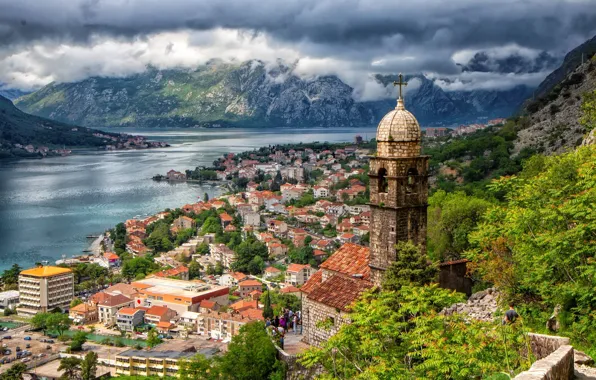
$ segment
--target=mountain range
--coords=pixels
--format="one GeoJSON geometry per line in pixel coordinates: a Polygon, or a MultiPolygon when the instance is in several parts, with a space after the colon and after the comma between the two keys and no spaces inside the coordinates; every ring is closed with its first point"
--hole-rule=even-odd
{"type": "MultiPolygon", "coordinates": [[[[322,127],[374,126],[386,112],[395,106],[395,100],[361,101],[354,100],[354,89],[334,75],[305,78],[295,75],[293,66],[278,62],[272,65],[256,60],[239,63],[229,63],[213,60],[195,69],[177,69],[159,70],[150,66],[145,72],[122,78],[96,77],[73,83],[51,83],[37,91],[17,99],[15,105],[26,112],[63,122],[97,128],[106,128],[119,126],[152,127],[223,127],[227,126],[322,127]]],[[[405,105],[415,114],[422,125],[451,125],[510,115],[532,92],[531,88],[521,85],[506,91],[483,90],[467,91],[446,91],[423,75],[414,75],[406,79],[418,81],[417,89],[408,92],[405,105]]],[[[395,77],[376,75],[376,80],[386,86],[390,86],[395,77]]]]}

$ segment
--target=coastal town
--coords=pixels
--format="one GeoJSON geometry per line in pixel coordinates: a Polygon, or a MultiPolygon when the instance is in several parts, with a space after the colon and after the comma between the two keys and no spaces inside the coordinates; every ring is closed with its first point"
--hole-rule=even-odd
{"type": "MultiPolygon", "coordinates": [[[[99,361],[113,374],[148,375],[172,375],[176,360],[198,352],[213,356],[222,350],[247,322],[266,319],[262,312],[270,300],[276,314],[291,320],[295,314],[295,335],[288,334],[284,347],[287,352],[297,352],[309,346],[303,339],[302,318],[303,287],[311,278],[320,276],[320,269],[334,252],[347,252],[368,245],[371,216],[367,170],[371,148],[357,135],[352,144],[310,144],[303,147],[275,146],[238,154],[228,154],[214,163],[217,178],[233,185],[234,191],[209,199],[206,194],[198,203],[181,205],[177,210],[165,210],[143,219],[129,219],[98,237],[91,254],[60,260],[57,267],[40,262],[37,267],[18,271],[18,290],[6,290],[0,296],[24,321],[57,308],[68,313],[72,333],[84,331],[90,336],[86,344],[99,351],[99,361]],[[130,364],[139,356],[154,362],[166,354],[169,365],[139,369],[130,364]],[[149,351],[140,351],[146,344],[150,331],[156,331],[161,343],[149,351]],[[109,353],[102,347],[111,343],[109,353]]],[[[48,353],[45,347],[32,355],[48,354],[68,350],[69,344],[54,344],[48,353]]],[[[184,179],[186,174],[171,170],[167,178],[184,179]]],[[[21,335],[31,337],[37,333],[21,331],[21,335]]]]}
{"type": "MultiPolygon", "coordinates": [[[[110,133],[111,134],[96,132],[92,136],[96,138],[101,139],[102,145],[98,145],[98,149],[109,151],[141,149],[163,148],[170,146],[166,142],[150,141],[144,136],[131,135],[123,133],[118,134],[110,133]]],[[[24,144],[14,143],[13,148],[30,156],[48,157],[57,156],[67,156],[72,153],[72,149],[62,148],[52,148],[41,145],[37,146],[32,144],[22,145],[24,144]]],[[[71,132],[78,132],[79,127],[73,127],[71,132]]],[[[44,127],[50,129],[53,127],[44,127]]]]}

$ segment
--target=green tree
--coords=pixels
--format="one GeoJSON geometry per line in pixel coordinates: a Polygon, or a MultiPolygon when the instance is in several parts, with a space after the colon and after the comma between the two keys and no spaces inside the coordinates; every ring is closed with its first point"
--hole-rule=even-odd
{"type": "Polygon", "coordinates": [[[218,377],[212,361],[206,358],[202,354],[198,354],[189,359],[182,359],[178,361],[178,378],[181,380],[187,380],[202,379],[206,380],[213,379],[217,379],[218,377]]]}
{"type": "Polygon", "coordinates": [[[83,347],[83,346],[87,341],[87,333],[83,331],[78,331],[73,335],[72,340],[70,346],[71,351],[81,351],[83,347]]]}
{"type": "Polygon", "coordinates": [[[159,338],[157,331],[153,328],[148,331],[146,343],[147,343],[148,347],[152,348],[156,346],[161,343],[162,343],[163,339],[159,338]]]}
{"type": "Polygon", "coordinates": [[[459,259],[464,251],[470,248],[468,241],[468,236],[478,224],[486,210],[493,205],[487,200],[467,195],[463,192],[447,193],[440,189],[429,198],[428,245],[429,255],[435,259],[440,261],[459,259]]]}
{"type": "Polygon", "coordinates": [[[271,378],[274,373],[278,370],[279,366],[277,363],[277,351],[270,338],[266,332],[264,323],[260,321],[255,321],[246,324],[240,328],[239,334],[233,337],[228,347],[228,352],[223,356],[218,359],[217,367],[221,377],[227,379],[241,380],[264,379],[271,378]],[[242,368],[241,372],[237,368],[242,368]]]}
{"type": "Polygon", "coordinates": [[[27,366],[23,363],[18,362],[13,364],[12,364],[8,370],[0,375],[0,380],[22,380],[23,376],[23,375],[27,370],[27,366]]]}
{"type": "Polygon", "coordinates": [[[432,282],[436,279],[437,269],[435,265],[429,261],[427,257],[421,253],[419,247],[409,242],[399,242],[396,246],[396,259],[389,267],[383,280],[383,288],[388,290],[397,291],[403,286],[414,284],[419,285],[423,285],[432,282]]]}
{"type": "Polygon", "coordinates": [[[82,304],[83,302],[80,298],[76,297],[70,303],[70,308],[73,308],[77,306],[78,305],[82,304]]]}
{"type": "Polygon", "coordinates": [[[67,314],[57,313],[50,313],[47,317],[45,321],[48,330],[55,331],[60,335],[61,335],[70,328],[72,322],[67,314]]]}
{"type": "Polygon", "coordinates": [[[308,367],[318,364],[325,369],[320,379],[446,379],[461,380],[473,378],[485,378],[506,370],[515,373],[524,369],[530,364],[525,355],[525,335],[518,325],[502,325],[497,321],[491,323],[468,320],[458,314],[447,316],[439,314],[443,308],[462,300],[462,295],[440,288],[435,284],[423,286],[402,286],[398,291],[367,292],[352,307],[349,316],[351,323],[342,325],[338,332],[318,348],[310,349],[298,360],[308,367]]]}
{"type": "Polygon", "coordinates": [[[18,277],[22,269],[18,264],[13,264],[11,268],[4,271],[2,275],[2,281],[4,285],[4,290],[18,290],[18,277]]]}
{"type": "Polygon", "coordinates": [[[141,274],[143,277],[152,272],[158,269],[157,264],[153,261],[147,258],[143,257],[138,257],[132,259],[125,262],[122,268],[122,275],[129,280],[134,279],[137,275],[141,274]]]}
{"type": "Polygon", "coordinates": [[[193,259],[188,266],[189,270],[189,278],[192,279],[200,279],[201,277],[201,271],[203,267],[198,261],[194,260],[193,259]]]}
{"type": "Polygon", "coordinates": [[[313,248],[309,245],[305,245],[304,247],[298,248],[293,247],[289,250],[288,255],[289,258],[292,263],[304,264],[308,264],[314,257],[314,252],[313,248]]]}
{"type": "Polygon", "coordinates": [[[263,316],[266,320],[266,318],[270,318],[270,319],[274,317],[273,312],[273,310],[271,304],[271,298],[270,293],[271,292],[267,291],[260,297],[263,298],[264,296],[264,301],[263,316]]]}
{"type": "Polygon", "coordinates": [[[35,315],[34,315],[30,322],[32,326],[36,329],[40,329],[43,330],[45,336],[45,333],[48,328],[48,324],[47,322],[50,315],[50,313],[39,313],[35,315]]]}
{"type": "MultiPolygon", "coordinates": [[[[266,246],[262,243],[251,237],[238,245],[235,250],[236,256],[236,260],[232,267],[236,270],[243,272],[250,272],[249,266],[255,257],[259,256],[261,259],[266,260],[268,257],[268,251],[266,246]]],[[[253,264],[254,267],[254,261],[253,264]]]]}
{"type": "Polygon", "coordinates": [[[81,376],[82,380],[95,380],[97,371],[98,359],[98,355],[94,352],[90,350],[85,356],[80,366],[81,368],[81,376]]]}
{"type": "Polygon", "coordinates": [[[197,254],[206,255],[210,253],[209,245],[205,242],[203,242],[197,247],[196,252],[197,254]]]}
{"type": "Polygon", "coordinates": [[[596,197],[596,146],[587,146],[562,155],[538,158],[530,160],[520,175],[500,179],[489,186],[491,191],[504,193],[506,202],[494,206],[487,211],[477,230],[469,236],[474,247],[466,254],[473,262],[478,277],[497,286],[515,303],[532,310],[529,314],[538,316],[535,323],[543,326],[555,305],[561,305],[561,329],[557,333],[572,336],[574,344],[587,348],[596,346],[596,315],[591,311],[596,309],[596,264],[594,260],[596,221],[593,210],[596,197]]]}
{"type": "Polygon", "coordinates": [[[60,360],[60,364],[57,371],[64,371],[60,378],[66,380],[81,379],[80,375],[81,367],[82,360],[76,357],[65,357],[60,360]]]}
{"type": "Polygon", "coordinates": [[[582,106],[581,104],[582,116],[579,122],[589,131],[590,131],[596,128],[596,90],[586,93],[583,95],[582,106]]]}

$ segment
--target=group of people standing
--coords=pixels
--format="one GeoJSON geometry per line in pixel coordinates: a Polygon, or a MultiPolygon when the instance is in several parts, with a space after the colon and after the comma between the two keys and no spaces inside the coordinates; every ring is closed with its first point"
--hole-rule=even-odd
{"type": "Polygon", "coordinates": [[[273,319],[267,318],[265,323],[268,330],[272,336],[279,337],[279,345],[282,350],[284,347],[284,340],[285,334],[292,330],[294,334],[302,334],[302,326],[301,311],[294,312],[286,308],[280,315],[276,315],[273,319]]]}

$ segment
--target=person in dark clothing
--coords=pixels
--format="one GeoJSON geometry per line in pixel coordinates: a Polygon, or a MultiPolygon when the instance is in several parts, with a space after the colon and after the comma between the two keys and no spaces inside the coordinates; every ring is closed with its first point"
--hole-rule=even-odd
{"type": "Polygon", "coordinates": [[[504,323],[514,323],[515,321],[519,316],[515,310],[513,304],[509,304],[509,310],[507,310],[505,314],[504,323]]]}
{"type": "Polygon", "coordinates": [[[275,316],[275,318],[273,322],[273,324],[276,328],[280,326],[279,325],[280,321],[279,316],[275,316]]]}

